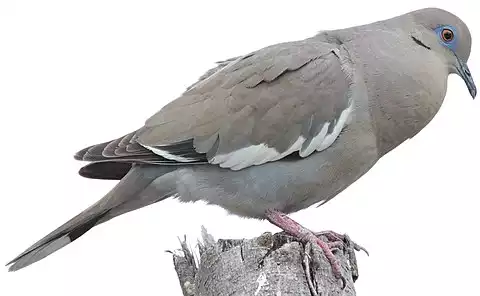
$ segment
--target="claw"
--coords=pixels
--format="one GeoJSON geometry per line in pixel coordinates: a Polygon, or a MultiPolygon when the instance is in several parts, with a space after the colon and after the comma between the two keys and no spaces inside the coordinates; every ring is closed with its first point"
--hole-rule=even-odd
{"type": "Polygon", "coordinates": [[[342,290],[343,290],[345,289],[347,285],[347,281],[343,275],[342,275],[340,279],[342,282],[342,290]]]}
{"type": "Polygon", "coordinates": [[[367,256],[369,256],[369,252],[363,247],[360,245],[359,245],[352,241],[354,249],[358,252],[361,251],[365,252],[367,256]]]}

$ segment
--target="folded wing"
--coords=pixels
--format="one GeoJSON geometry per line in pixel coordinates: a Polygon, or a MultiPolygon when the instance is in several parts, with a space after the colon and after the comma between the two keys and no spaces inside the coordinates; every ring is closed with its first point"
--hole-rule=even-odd
{"type": "Polygon", "coordinates": [[[209,163],[236,170],[280,159],[294,152],[298,152],[301,157],[305,157],[316,151],[320,151],[331,145],[348,121],[354,108],[348,93],[351,85],[350,61],[338,45],[309,39],[305,40],[274,45],[242,57],[238,58],[187,90],[181,97],[170,103],[149,119],[138,135],[137,142],[144,147],[165,158],[186,163],[198,161],[199,157],[206,157],[209,163]],[[184,150],[178,151],[172,147],[192,140],[191,150],[199,154],[187,154],[184,150]]]}
{"type": "Polygon", "coordinates": [[[278,160],[296,152],[302,157],[306,157],[315,151],[322,151],[332,144],[349,121],[353,111],[353,104],[350,96],[352,84],[351,62],[346,51],[339,45],[311,38],[304,40],[273,45],[241,57],[220,62],[217,67],[210,70],[180,96],[147,120],[145,126],[134,132],[116,140],[89,147],[77,153],[76,158],[95,162],[89,168],[106,168],[95,163],[108,162],[137,162],[173,165],[208,163],[235,170],[278,160]]]}

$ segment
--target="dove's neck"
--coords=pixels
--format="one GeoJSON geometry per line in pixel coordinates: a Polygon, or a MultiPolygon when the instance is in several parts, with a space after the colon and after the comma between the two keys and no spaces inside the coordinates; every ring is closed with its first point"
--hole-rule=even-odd
{"type": "Polygon", "coordinates": [[[436,54],[420,46],[414,42],[407,30],[390,29],[384,23],[366,28],[359,27],[355,30],[346,30],[334,32],[337,38],[346,46],[353,57],[358,69],[357,75],[363,75],[363,79],[367,86],[370,114],[377,139],[377,144],[380,155],[385,154],[409,138],[413,137],[428,124],[440,108],[446,93],[448,70],[444,63],[436,54]]]}

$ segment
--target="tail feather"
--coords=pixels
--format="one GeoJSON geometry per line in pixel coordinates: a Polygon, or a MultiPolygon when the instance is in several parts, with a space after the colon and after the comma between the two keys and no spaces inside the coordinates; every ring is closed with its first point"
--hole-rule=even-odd
{"type": "Polygon", "coordinates": [[[74,241],[96,225],[99,220],[109,212],[105,211],[102,213],[91,216],[93,215],[88,215],[84,212],[71,220],[52,232],[44,238],[39,241],[26,250],[8,263],[6,265],[11,265],[8,271],[16,271],[34,263],[46,257],[74,241]],[[84,217],[81,222],[78,219],[84,217]]]}
{"type": "Polygon", "coordinates": [[[15,271],[25,267],[42,259],[62,248],[77,239],[95,226],[105,222],[115,217],[165,199],[175,193],[174,189],[176,183],[174,177],[167,173],[176,170],[172,167],[163,167],[152,165],[134,165],[126,175],[113,189],[97,202],[34,244],[8,263],[9,271],[15,271]],[[157,185],[149,186],[154,180],[157,185]]]}

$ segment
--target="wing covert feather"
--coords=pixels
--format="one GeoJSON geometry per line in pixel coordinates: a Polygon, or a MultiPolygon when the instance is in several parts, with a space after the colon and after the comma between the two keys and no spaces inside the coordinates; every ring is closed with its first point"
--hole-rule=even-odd
{"type": "MultiPolygon", "coordinates": [[[[238,169],[280,159],[296,151],[303,157],[326,148],[334,141],[342,129],[348,122],[352,109],[350,94],[351,80],[348,53],[338,45],[312,39],[277,44],[235,59],[231,59],[220,66],[208,76],[193,85],[181,96],[167,105],[146,121],[144,128],[139,132],[137,141],[146,148],[160,152],[177,143],[192,140],[193,148],[198,154],[206,154],[208,162],[233,169],[238,169]]],[[[175,159],[176,155],[163,153],[163,157],[175,159]]],[[[189,162],[188,158],[177,161],[189,162]]]]}

